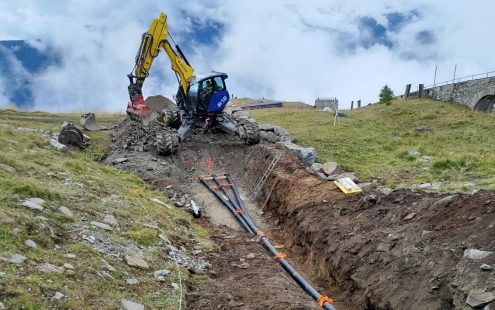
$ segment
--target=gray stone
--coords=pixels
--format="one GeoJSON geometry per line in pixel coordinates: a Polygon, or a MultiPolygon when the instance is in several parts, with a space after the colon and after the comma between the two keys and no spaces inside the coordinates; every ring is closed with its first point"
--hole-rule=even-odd
{"type": "Polygon", "coordinates": [[[417,214],[415,213],[412,213],[408,214],[405,218],[404,216],[404,220],[410,220],[414,218],[417,214]]]}
{"type": "Polygon", "coordinates": [[[480,260],[487,257],[492,254],[494,253],[489,251],[484,251],[473,249],[465,249],[463,257],[466,258],[476,260],[480,260]]]}
{"type": "Polygon", "coordinates": [[[67,253],[67,254],[62,255],[67,258],[73,259],[77,257],[75,254],[71,253],[67,253]]]}
{"type": "Polygon", "coordinates": [[[316,152],[315,148],[310,147],[308,148],[302,147],[290,142],[285,142],[284,141],[283,146],[301,160],[306,166],[310,166],[315,163],[316,156],[316,152]]]}
{"type": "Polygon", "coordinates": [[[490,271],[494,269],[494,267],[487,264],[482,264],[480,267],[480,269],[486,271],[490,271]]]}
{"type": "Polygon", "coordinates": [[[431,161],[432,159],[432,157],[430,156],[426,156],[424,155],[420,157],[419,160],[420,162],[427,163],[431,161]]]}
{"type": "Polygon", "coordinates": [[[327,162],[322,165],[322,169],[323,171],[327,176],[337,174],[339,169],[338,164],[335,162],[327,162]]]}
{"type": "Polygon", "coordinates": [[[378,244],[378,245],[376,249],[377,252],[389,252],[391,247],[391,245],[387,243],[382,243],[378,244]]]}
{"type": "Polygon", "coordinates": [[[113,226],[119,226],[118,222],[113,215],[105,215],[105,217],[103,219],[104,222],[113,226]]]}
{"type": "Polygon", "coordinates": [[[24,243],[27,247],[35,249],[36,247],[37,249],[37,245],[33,240],[29,239],[24,242],[24,243]]]}
{"type": "Polygon", "coordinates": [[[321,172],[322,168],[323,165],[320,163],[313,163],[315,164],[311,165],[311,169],[316,172],[319,173],[317,172],[321,172]]]}
{"type": "Polygon", "coordinates": [[[126,255],[125,258],[126,263],[130,266],[142,269],[149,269],[149,267],[148,263],[141,258],[139,257],[126,255]]]}
{"type": "Polygon", "coordinates": [[[28,257],[19,254],[15,254],[11,256],[10,259],[7,259],[7,263],[8,262],[12,264],[20,264],[24,263],[24,262],[27,258],[28,257]]]}
{"type": "Polygon", "coordinates": [[[352,181],[356,182],[360,181],[359,180],[353,172],[345,172],[347,173],[343,173],[331,175],[327,177],[326,176],[326,180],[333,181],[335,181],[339,179],[349,177],[352,181]]]}
{"type": "Polygon", "coordinates": [[[61,274],[64,273],[65,269],[64,267],[59,267],[52,264],[46,263],[45,264],[37,265],[35,267],[38,271],[46,273],[57,273],[61,274]]]}
{"type": "Polygon", "coordinates": [[[6,273],[4,272],[0,272],[0,279],[4,277],[5,277],[6,273]]]}
{"type": "Polygon", "coordinates": [[[486,305],[492,301],[495,300],[495,294],[492,292],[484,292],[480,290],[471,290],[466,300],[466,304],[474,308],[478,308],[482,307],[486,305]]]}
{"type": "Polygon", "coordinates": [[[255,258],[255,254],[254,253],[250,253],[246,255],[246,258],[250,259],[254,259],[255,258]]]}
{"type": "Polygon", "coordinates": [[[74,266],[73,265],[69,263],[66,263],[62,266],[66,269],[73,270],[74,268],[74,266]]]}
{"type": "Polygon", "coordinates": [[[17,171],[16,169],[10,166],[4,164],[0,164],[0,169],[2,169],[8,172],[12,173],[16,173],[17,171]]]}
{"type": "Polygon", "coordinates": [[[143,310],[145,309],[143,304],[140,304],[129,300],[123,299],[122,298],[121,302],[125,310],[143,310]]]}
{"type": "Polygon", "coordinates": [[[42,211],[44,208],[40,205],[29,200],[25,200],[27,201],[23,201],[20,206],[25,207],[32,210],[38,211],[42,211]]]}
{"type": "Polygon", "coordinates": [[[0,310],[2,310],[6,309],[4,303],[2,302],[0,302],[0,310]]]}
{"type": "Polygon", "coordinates": [[[275,143],[279,141],[280,140],[279,136],[272,132],[266,132],[266,137],[263,139],[271,143],[275,143]]]}
{"type": "Polygon", "coordinates": [[[161,281],[165,281],[166,277],[173,273],[171,271],[166,269],[161,269],[163,270],[158,270],[154,272],[154,277],[161,281]]]}
{"type": "Polygon", "coordinates": [[[135,278],[127,278],[126,281],[127,284],[130,285],[135,285],[139,283],[139,281],[135,278]]]}
{"type": "Polygon", "coordinates": [[[59,143],[57,140],[52,138],[50,141],[50,144],[58,151],[64,152],[68,152],[68,147],[63,144],[59,143]]]}
{"type": "Polygon", "coordinates": [[[392,191],[392,189],[388,188],[379,188],[378,190],[384,195],[389,195],[392,191]]]}
{"type": "Polygon", "coordinates": [[[130,159],[126,158],[123,158],[124,157],[120,158],[117,158],[113,160],[112,161],[113,164],[121,164],[128,161],[130,159]]]}
{"type": "Polygon", "coordinates": [[[433,233],[433,231],[423,230],[421,236],[422,237],[428,236],[429,235],[433,233]]]}
{"type": "Polygon", "coordinates": [[[72,218],[73,216],[73,212],[72,214],[71,210],[64,206],[63,206],[59,208],[59,211],[64,215],[67,217],[72,218]]]}
{"type": "Polygon", "coordinates": [[[103,223],[96,221],[91,221],[90,224],[94,226],[108,231],[112,231],[113,229],[112,227],[104,223],[103,223]]]}
{"type": "Polygon", "coordinates": [[[53,300],[59,300],[63,298],[64,297],[66,296],[64,294],[60,292],[56,292],[54,296],[50,299],[53,300]]]}
{"type": "Polygon", "coordinates": [[[259,135],[260,133],[260,139],[265,140],[267,140],[268,134],[268,132],[266,131],[260,130],[259,135]]]}
{"type": "MultiPolygon", "coordinates": [[[[157,198],[150,198],[150,202],[151,201],[158,204],[163,206],[169,209],[173,209],[173,207],[168,204],[157,198]]],[[[181,198],[184,202],[181,202],[182,206],[185,204],[185,200],[186,199],[181,198]]]]}
{"type": "Polygon", "coordinates": [[[452,195],[443,198],[435,202],[432,206],[434,208],[442,208],[446,207],[452,203],[456,201],[460,198],[459,195],[452,195]]]}

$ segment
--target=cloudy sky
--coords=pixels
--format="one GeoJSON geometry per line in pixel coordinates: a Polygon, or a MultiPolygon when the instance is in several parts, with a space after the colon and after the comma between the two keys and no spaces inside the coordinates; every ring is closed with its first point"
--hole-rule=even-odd
{"type": "MultiPolygon", "coordinates": [[[[229,73],[228,90],[237,97],[266,98],[313,103],[316,97],[338,97],[342,109],[348,107],[351,101],[361,99],[363,103],[376,102],[380,88],[387,83],[397,94],[402,94],[406,84],[433,84],[435,65],[439,66],[437,81],[451,79],[455,63],[458,64],[458,76],[495,70],[494,44],[490,22],[495,6],[494,0],[450,1],[412,0],[310,0],[302,1],[222,0],[160,1],[76,0],[17,0],[0,2],[0,40],[28,40],[32,46],[41,51],[56,51],[60,61],[31,77],[34,109],[57,111],[123,111],[128,101],[126,74],[130,72],[141,35],[160,10],[167,13],[170,30],[185,52],[197,72],[220,71],[229,73]]],[[[144,89],[145,96],[159,94],[170,96],[176,91],[177,83],[164,52],[156,61],[144,89]]],[[[2,74],[0,78],[0,107],[8,105],[5,89],[6,79],[16,78],[2,74]]],[[[20,76],[27,73],[17,62],[16,71],[20,76]]]]}

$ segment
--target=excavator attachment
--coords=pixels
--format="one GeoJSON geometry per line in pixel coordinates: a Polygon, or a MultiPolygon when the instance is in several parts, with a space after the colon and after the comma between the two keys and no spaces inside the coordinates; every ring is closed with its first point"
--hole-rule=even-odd
{"type": "Polygon", "coordinates": [[[108,130],[115,128],[115,126],[111,127],[99,126],[96,121],[96,117],[94,113],[90,112],[89,113],[83,114],[80,118],[80,123],[83,128],[89,131],[93,131],[108,130]]]}
{"type": "Polygon", "coordinates": [[[81,130],[75,127],[73,123],[68,123],[64,122],[61,127],[61,131],[58,137],[58,142],[67,146],[75,146],[82,149],[88,147],[88,138],[84,136],[81,130]]]}

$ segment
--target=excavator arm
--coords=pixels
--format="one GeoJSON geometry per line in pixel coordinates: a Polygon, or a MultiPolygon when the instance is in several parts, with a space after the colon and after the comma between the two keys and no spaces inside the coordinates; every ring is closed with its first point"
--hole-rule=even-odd
{"type": "Polygon", "coordinates": [[[160,12],[157,18],[153,20],[147,32],[143,34],[141,42],[135,61],[135,65],[132,71],[128,76],[130,83],[128,90],[132,106],[144,104],[143,94],[141,90],[145,80],[148,76],[154,60],[158,55],[161,49],[165,51],[171,61],[172,69],[175,73],[181,88],[186,95],[188,84],[190,79],[194,76],[194,70],[189,63],[179,47],[168,32],[166,13],[160,12]],[[174,41],[175,49],[168,40],[169,36],[174,41]]]}

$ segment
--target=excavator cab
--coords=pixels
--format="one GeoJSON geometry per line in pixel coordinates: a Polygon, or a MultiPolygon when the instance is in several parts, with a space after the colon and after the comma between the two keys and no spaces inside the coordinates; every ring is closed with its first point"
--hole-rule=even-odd
{"type": "Polygon", "coordinates": [[[211,115],[222,113],[229,100],[230,95],[229,94],[226,87],[225,80],[228,76],[224,73],[215,73],[201,78],[196,82],[194,82],[189,86],[187,99],[188,105],[193,115],[202,120],[211,115]]]}

